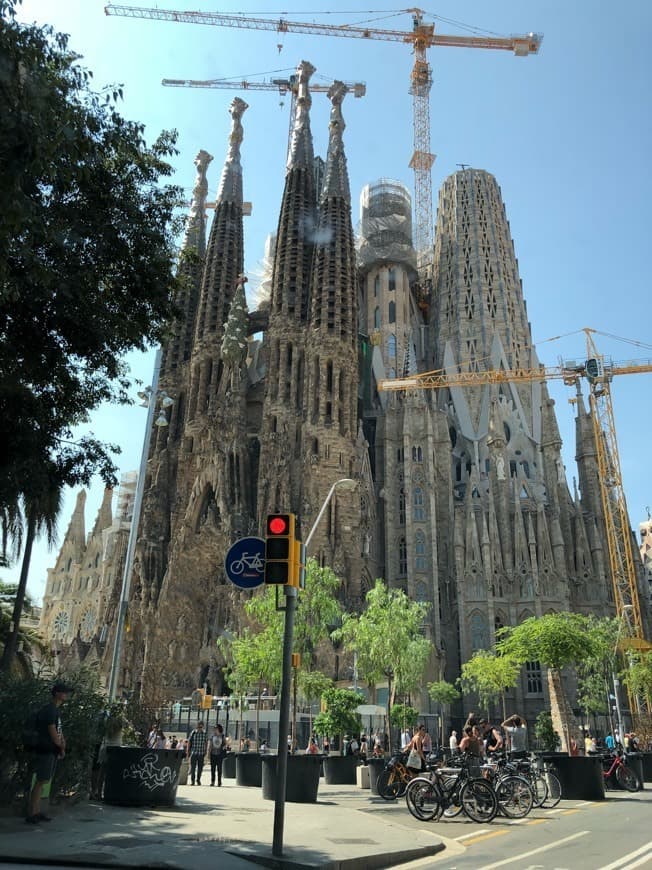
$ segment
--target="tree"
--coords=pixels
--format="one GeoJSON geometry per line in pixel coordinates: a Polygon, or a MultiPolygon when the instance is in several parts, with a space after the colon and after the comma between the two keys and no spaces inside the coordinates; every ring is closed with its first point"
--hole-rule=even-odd
{"type": "Polygon", "coordinates": [[[8,673],[11,669],[17,648],[20,629],[20,620],[23,613],[33,542],[40,533],[45,533],[49,544],[53,543],[56,537],[56,523],[61,506],[61,486],[52,462],[46,462],[42,468],[35,471],[49,472],[50,476],[36,473],[33,469],[28,478],[28,485],[23,484],[25,491],[22,498],[27,524],[19,581],[16,592],[9,631],[5,641],[2,658],[0,662],[0,671],[8,673]]]}
{"type": "Polygon", "coordinates": [[[486,650],[477,650],[469,661],[463,664],[460,682],[465,692],[473,692],[477,694],[483,707],[489,712],[489,706],[500,698],[502,703],[502,712],[503,722],[506,718],[504,693],[506,689],[516,685],[520,671],[520,664],[508,656],[496,654],[486,650]]]}
{"type": "Polygon", "coordinates": [[[433,682],[429,682],[427,686],[429,697],[439,705],[440,711],[440,740],[442,746],[444,742],[444,708],[454,703],[460,698],[460,693],[454,685],[444,680],[433,682]]]}
{"type": "Polygon", "coordinates": [[[356,712],[356,708],[365,700],[362,695],[350,689],[334,688],[328,688],[323,696],[325,711],[319,714],[315,719],[313,727],[316,733],[320,735],[339,738],[339,744],[342,748],[342,735],[347,734],[359,734],[362,727],[360,714],[356,712]]]}
{"type": "Polygon", "coordinates": [[[398,703],[393,706],[391,710],[391,723],[395,728],[402,729],[409,727],[414,727],[417,723],[419,715],[419,711],[415,708],[407,704],[398,703]]]}
{"type": "Polygon", "coordinates": [[[391,746],[391,710],[397,693],[408,694],[419,688],[431,649],[428,640],[422,636],[421,630],[429,605],[411,601],[401,589],[388,589],[383,579],[377,579],[374,586],[366,595],[366,608],[360,615],[344,614],[342,627],[333,635],[343,640],[345,649],[357,653],[358,669],[370,686],[374,686],[386,677],[388,683],[387,718],[391,746]]]}
{"type": "Polygon", "coordinates": [[[498,653],[511,658],[519,663],[538,660],[549,669],[548,676],[553,722],[559,721],[565,750],[570,753],[572,713],[561,679],[561,669],[567,666],[580,664],[599,654],[599,646],[591,618],[576,613],[562,612],[538,617],[530,617],[517,626],[501,629],[496,647],[498,653]]]}
{"type": "Polygon", "coordinates": [[[552,752],[556,751],[559,745],[559,737],[553,726],[552,717],[549,711],[544,710],[539,713],[535,721],[534,730],[534,734],[539,746],[542,750],[552,752]]]}
{"type": "MultiPolygon", "coordinates": [[[[161,339],[174,310],[172,298],[182,279],[174,274],[177,225],[172,212],[182,197],[179,189],[159,182],[173,171],[167,160],[174,152],[175,135],[164,132],[152,146],[145,144],[143,125],[123,119],[115,107],[122,94],[118,87],[98,94],[91,89],[91,77],[68,46],[68,38],[47,27],[21,24],[14,19],[16,0],[0,0],[0,150],[4,177],[0,192],[0,402],[0,510],[4,531],[14,528],[23,496],[30,500],[38,490],[24,482],[44,468],[58,488],[86,484],[98,469],[109,484],[115,472],[109,446],[89,436],[73,441],[72,431],[103,401],[128,402],[128,382],[123,356],[128,351],[161,339]]],[[[31,517],[24,511],[28,530],[31,517]]]]}

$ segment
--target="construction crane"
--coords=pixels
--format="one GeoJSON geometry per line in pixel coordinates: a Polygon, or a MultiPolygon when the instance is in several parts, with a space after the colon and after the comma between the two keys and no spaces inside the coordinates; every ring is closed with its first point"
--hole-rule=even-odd
{"type": "MultiPolygon", "coordinates": [[[[207,89],[227,89],[269,91],[277,92],[282,98],[289,92],[291,97],[289,129],[288,138],[288,153],[290,147],[291,137],[295,115],[296,98],[298,91],[297,77],[293,75],[286,79],[273,79],[269,82],[265,81],[254,82],[247,80],[211,79],[207,80],[173,79],[166,78],[162,79],[162,85],[168,87],[198,88],[207,89]]],[[[366,84],[361,82],[343,82],[347,89],[357,98],[363,97],[366,93],[366,84]]],[[[310,86],[311,92],[320,92],[327,93],[332,83],[327,84],[315,83],[310,86]]]]}
{"type": "MultiPolygon", "coordinates": [[[[491,369],[484,371],[452,372],[439,370],[378,382],[378,391],[398,391],[478,386],[487,384],[516,383],[561,379],[568,386],[577,386],[583,377],[588,381],[590,405],[597,457],[599,481],[609,554],[614,602],[617,616],[622,620],[622,639],[620,646],[625,652],[651,650],[652,646],[646,638],[641,611],[628,510],[624,491],[611,394],[611,382],[615,376],[630,374],[652,372],[652,360],[620,362],[613,362],[599,353],[593,339],[596,329],[583,328],[586,338],[586,359],[583,363],[566,362],[554,367],[541,366],[535,369],[519,368],[511,370],[491,369]]],[[[630,691],[630,709],[641,713],[642,701],[630,691]]]]}
{"type": "Polygon", "coordinates": [[[511,51],[518,57],[537,53],[543,37],[535,33],[506,37],[490,36],[450,35],[435,33],[435,25],[424,23],[424,11],[417,8],[403,10],[412,16],[412,30],[396,30],[362,26],[335,25],[290,21],[284,18],[272,19],[198,11],[179,11],[109,4],[104,8],[107,15],[248,29],[275,31],[279,33],[298,33],[310,35],[380,40],[412,45],[414,60],[410,76],[409,92],[413,99],[413,134],[414,152],[409,164],[414,172],[415,200],[415,246],[417,253],[417,264],[422,277],[426,275],[432,262],[434,229],[431,169],[436,156],[431,153],[429,96],[432,84],[432,71],[427,58],[427,49],[434,46],[489,49],[511,51]]]}

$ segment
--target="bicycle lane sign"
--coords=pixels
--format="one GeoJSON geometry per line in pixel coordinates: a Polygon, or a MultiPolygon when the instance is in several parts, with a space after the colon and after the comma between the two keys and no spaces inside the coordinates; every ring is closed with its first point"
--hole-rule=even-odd
{"type": "Polygon", "coordinates": [[[265,539],[254,537],[245,537],[235,542],[229,549],[225,558],[225,571],[230,581],[240,589],[251,589],[263,584],[264,580],[265,558],[265,539]]]}

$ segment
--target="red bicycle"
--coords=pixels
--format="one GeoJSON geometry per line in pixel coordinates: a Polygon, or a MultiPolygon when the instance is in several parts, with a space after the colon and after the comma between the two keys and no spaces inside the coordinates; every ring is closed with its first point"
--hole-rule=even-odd
{"type": "Polygon", "coordinates": [[[638,776],[631,768],[627,766],[621,752],[611,755],[603,756],[602,759],[604,783],[607,788],[611,785],[612,781],[611,777],[614,776],[620,786],[630,792],[635,792],[641,789],[641,785],[638,776]]]}

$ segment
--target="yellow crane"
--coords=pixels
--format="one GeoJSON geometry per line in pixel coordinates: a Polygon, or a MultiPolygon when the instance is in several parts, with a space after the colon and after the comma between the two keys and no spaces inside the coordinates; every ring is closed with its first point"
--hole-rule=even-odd
{"type": "MultiPolygon", "coordinates": [[[[290,144],[295,114],[296,98],[298,91],[297,75],[292,75],[288,78],[280,78],[269,81],[256,81],[229,79],[214,79],[204,80],[163,78],[161,84],[166,87],[198,88],[203,89],[233,89],[242,90],[276,92],[283,98],[289,93],[291,97],[288,142],[288,152],[290,144]]],[[[362,82],[343,82],[349,92],[353,94],[355,98],[360,98],[366,95],[366,84],[362,82]]],[[[311,92],[320,92],[327,93],[332,84],[315,83],[310,86],[311,92]]]]}
{"type": "Polygon", "coordinates": [[[413,99],[413,133],[414,151],[409,165],[414,170],[415,186],[415,245],[419,269],[423,274],[431,263],[433,255],[433,210],[431,169],[436,156],[431,153],[429,96],[432,83],[432,70],[427,58],[427,50],[433,46],[440,46],[511,51],[517,56],[527,56],[538,52],[542,39],[540,34],[531,33],[524,35],[502,37],[486,35],[450,35],[436,33],[434,24],[424,23],[424,10],[416,8],[402,10],[412,16],[412,28],[408,30],[385,29],[367,26],[353,26],[291,21],[283,18],[273,19],[209,12],[168,10],[110,4],[104,7],[107,15],[258,30],[270,30],[282,34],[289,33],[386,41],[412,46],[414,58],[411,72],[409,92],[413,99]]]}
{"type": "MultiPolygon", "coordinates": [[[[482,371],[451,372],[444,370],[437,370],[401,378],[379,381],[378,391],[398,391],[478,386],[489,384],[514,383],[561,379],[567,386],[576,386],[582,377],[588,381],[590,405],[597,457],[600,488],[606,531],[616,614],[622,621],[622,639],[620,646],[624,651],[652,649],[652,645],[645,636],[640,604],[629,517],[623,484],[611,394],[611,382],[615,376],[630,374],[652,372],[652,360],[613,362],[598,352],[593,336],[598,331],[584,327],[586,339],[586,360],[580,363],[567,362],[557,366],[541,366],[535,369],[519,368],[511,370],[493,369],[482,371]]],[[[642,701],[629,692],[631,711],[641,712],[642,701]]]]}

